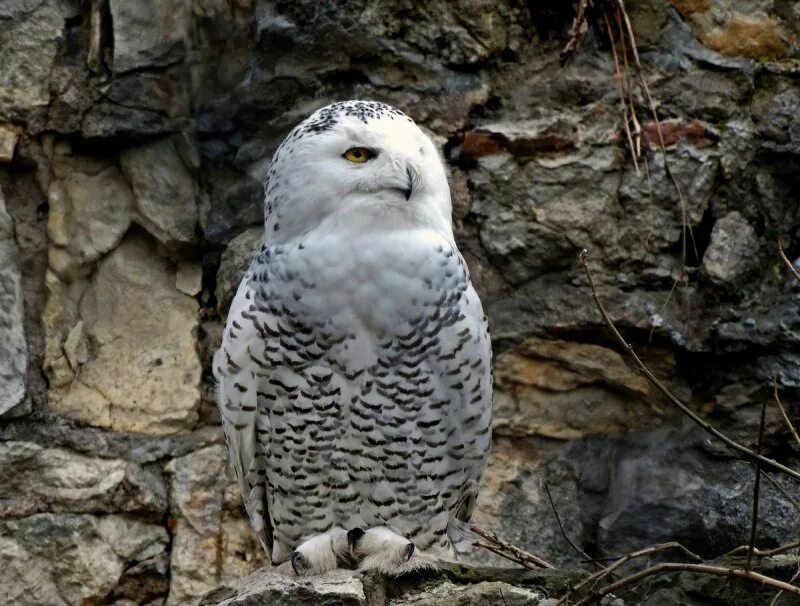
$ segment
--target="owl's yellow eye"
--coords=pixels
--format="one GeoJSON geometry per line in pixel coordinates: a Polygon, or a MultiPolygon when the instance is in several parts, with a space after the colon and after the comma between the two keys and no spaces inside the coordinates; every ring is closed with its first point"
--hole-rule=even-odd
{"type": "Polygon", "coordinates": [[[344,154],[344,158],[353,163],[364,163],[374,156],[373,152],[366,148],[362,147],[354,147],[347,150],[344,154]]]}

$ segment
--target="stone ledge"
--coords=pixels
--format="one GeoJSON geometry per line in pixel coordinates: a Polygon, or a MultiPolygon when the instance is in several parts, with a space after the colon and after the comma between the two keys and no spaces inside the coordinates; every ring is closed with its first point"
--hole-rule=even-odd
{"type": "Polygon", "coordinates": [[[356,573],[340,570],[322,576],[301,578],[286,576],[268,568],[259,570],[233,584],[221,586],[204,595],[196,606],[253,606],[262,604],[302,606],[306,605],[353,606],[453,606],[461,604],[476,606],[492,606],[503,603],[513,606],[540,606],[551,596],[560,595],[584,573],[562,570],[554,571],[507,568],[474,567],[461,564],[443,563],[438,570],[405,575],[397,578],[388,578],[382,575],[356,573]]]}

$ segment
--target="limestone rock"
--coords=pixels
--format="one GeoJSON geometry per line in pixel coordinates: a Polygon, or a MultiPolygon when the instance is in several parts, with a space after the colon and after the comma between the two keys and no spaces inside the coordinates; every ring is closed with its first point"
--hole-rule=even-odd
{"type": "Polygon", "coordinates": [[[183,604],[206,593],[221,582],[231,582],[265,563],[263,551],[242,510],[238,487],[232,486],[226,474],[227,456],[224,445],[205,448],[171,461],[166,468],[171,477],[171,510],[174,517],[170,592],[167,604],[183,604]]]}
{"type": "Polygon", "coordinates": [[[53,170],[56,180],[51,183],[48,193],[49,210],[48,221],[48,235],[55,246],[55,258],[51,250],[51,268],[62,277],[72,279],[78,275],[80,266],[94,261],[118,245],[133,219],[134,198],[120,170],[108,162],[60,155],[53,160],[53,170]]]}
{"type": "Polygon", "coordinates": [[[617,433],[636,426],[646,426],[652,415],[651,409],[641,403],[651,394],[647,381],[628,367],[618,353],[600,346],[534,338],[529,338],[516,349],[499,356],[495,364],[496,398],[494,413],[494,426],[497,433],[505,435],[539,435],[553,438],[572,439],[590,434],[617,433]]]}
{"type": "Polygon", "coordinates": [[[11,162],[14,157],[14,153],[19,135],[18,129],[8,124],[0,124],[0,162],[11,162]]]}
{"type": "Polygon", "coordinates": [[[152,250],[152,241],[140,234],[129,234],[117,249],[103,259],[91,280],[64,285],[52,276],[48,282],[51,292],[45,313],[45,325],[48,332],[48,353],[46,368],[51,379],[50,403],[53,408],[97,426],[162,435],[190,429],[196,420],[201,369],[196,349],[197,301],[175,290],[175,268],[152,250]],[[74,359],[88,359],[73,369],[69,364],[70,338],[79,319],[92,350],[74,359]]]}
{"type": "Polygon", "coordinates": [[[157,519],[166,512],[167,504],[166,489],[160,477],[134,464],[120,459],[89,457],[61,448],[48,447],[29,442],[8,441],[0,443],[0,492],[4,497],[0,502],[0,518],[12,516],[21,517],[40,512],[76,512],[109,513],[120,512],[135,513],[157,519]]]}
{"type": "Polygon", "coordinates": [[[145,559],[166,549],[168,537],[163,527],[147,524],[115,515],[100,518],[89,515],[63,514],[35,514],[21,519],[0,521],[0,601],[8,605],[49,604],[56,606],[104,602],[121,577],[127,564],[145,559]]]}
{"type": "Polygon", "coordinates": [[[242,279],[251,261],[260,248],[263,241],[264,231],[262,225],[248,229],[233,239],[224,251],[221,258],[220,265],[217,275],[216,295],[218,309],[226,313],[242,279]]]}
{"type": "Polygon", "coordinates": [[[763,61],[776,60],[798,55],[793,21],[788,13],[777,10],[772,3],[764,0],[747,1],[739,0],[710,0],[702,2],[691,0],[672,0],[672,5],[686,17],[699,40],[708,47],[724,55],[750,58],[763,61]]]}
{"type": "Polygon", "coordinates": [[[197,196],[195,183],[184,164],[177,150],[178,142],[173,138],[168,138],[130,149],[122,153],[120,160],[123,169],[130,181],[135,195],[138,214],[137,220],[161,242],[169,246],[193,243],[196,238],[195,232],[198,222],[197,196]]]}
{"type": "Polygon", "coordinates": [[[716,222],[711,233],[711,241],[703,259],[703,271],[715,284],[724,285],[732,285],[746,274],[753,266],[753,253],[757,247],[757,241],[754,229],[742,216],[739,212],[733,211],[716,222]]]}
{"type": "Polygon", "coordinates": [[[27,382],[28,351],[23,326],[23,299],[21,285],[21,272],[18,253],[12,222],[6,211],[5,200],[0,189],[0,416],[13,415],[24,412],[27,382]]]}
{"type": "Polygon", "coordinates": [[[202,269],[201,265],[194,263],[182,263],[178,265],[176,273],[176,288],[181,292],[190,296],[194,296],[201,292],[202,286],[202,269]]]}
{"type": "Polygon", "coordinates": [[[113,26],[113,69],[116,74],[138,68],[163,66],[183,58],[189,31],[189,19],[190,3],[186,0],[138,0],[134,1],[122,0],[110,0],[109,4],[113,26]]]}

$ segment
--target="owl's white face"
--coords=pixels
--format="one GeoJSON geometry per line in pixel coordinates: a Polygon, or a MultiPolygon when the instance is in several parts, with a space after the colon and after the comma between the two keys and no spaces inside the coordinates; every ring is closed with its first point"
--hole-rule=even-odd
{"type": "Polygon", "coordinates": [[[279,148],[270,166],[265,203],[267,241],[284,242],[322,226],[331,229],[351,230],[405,228],[416,225],[434,229],[452,239],[450,194],[444,167],[436,147],[411,119],[392,107],[374,102],[349,101],[331,105],[317,111],[293,130],[279,148]]]}

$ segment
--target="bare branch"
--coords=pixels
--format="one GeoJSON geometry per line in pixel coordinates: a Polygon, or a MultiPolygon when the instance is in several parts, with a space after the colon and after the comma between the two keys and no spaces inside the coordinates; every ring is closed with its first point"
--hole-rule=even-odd
{"type": "Polygon", "coordinates": [[[800,444],[800,436],[788,416],[779,396],[777,382],[773,376],[772,382],[773,384],[773,397],[779,409],[783,419],[793,437],[799,446],[800,444]]]}
{"type": "Polygon", "coordinates": [[[623,116],[623,124],[636,173],[639,174],[638,156],[636,147],[635,147],[629,122],[630,120],[628,109],[625,99],[625,95],[623,91],[623,80],[613,32],[607,16],[604,11],[603,16],[608,33],[615,70],[615,77],[617,85],[620,105],[623,116]]]}
{"type": "Polygon", "coordinates": [[[778,243],[778,247],[779,255],[798,281],[800,281],[800,272],[796,269],[792,263],[787,257],[783,249],[781,240],[779,238],[778,243]]]}
{"type": "MultiPolygon", "coordinates": [[[[756,548],[753,549],[753,555],[758,558],[768,557],[781,554],[794,549],[800,549],[800,541],[796,541],[791,543],[786,544],[767,550],[760,550],[756,548]]],[[[749,545],[742,545],[727,553],[722,557],[727,557],[736,555],[749,549],[749,545]]],[[[763,477],[767,477],[765,473],[763,477]]]]}
{"type": "Polygon", "coordinates": [[[604,321],[617,340],[625,349],[640,370],[667,399],[707,432],[731,448],[751,459],[771,468],[780,471],[800,482],[800,473],[774,460],[757,453],[733,440],[712,426],[696,414],[657,379],[641,360],[630,345],[622,336],[608,315],[597,294],[593,278],[587,262],[588,252],[584,249],[579,256],[589,282],[593,299],[604,321]]]}
{"type": "Polygon", "coordinates": [[[480,541],[476,541],[471,544],[486,549],[504,558],[518,563],[530,569],[539,568],[554,569],[554,566],[542,558],[519,548],[499,537],[496,533],[485,530],[476,525],[471,525],[470,530],[490,543],[487,544],[480,541]]]}
{"type": "Polygon", "coordinates": [[[552,509],[561,532],[565,539],[576,552],[590,562],[600,568],[603,568],[597,561],[592,558],[570,538],[564,527],[554,503],[551,493],[547,484],[545,484],[544,487],[546,492],[552,509]]]}
{"type": "Polygon", "coordinates": [[[580,0],[578,6],[576,13],[570,28],[569,38],[567,43],[560,53],[560,60],[562,67],[571,55],[575,53],[580,47],[588,31],[589,25],[586,12],[589,7],[593,5],[593,0],[580,0]]]}
{"type": "MultiPolygon", "coordinates": [[[[769,606],[776,606],[779,600],[783,593],[783,590],[779,590],[775,596],[770,603],[769,606]]],[[[800,565],[799,563],[797,569],[792,577],[789,582],[794,583],[796,579],[800,576],[800,565]]]]}
{"type": "Polygon", "coordinates": [[[602,597],[648,577],[666,572],[689,572],[735,578],[748,580],[779,589],[787,593],[800,596],[800,587],[753,571],[705,564],[673,563],[669,562],[657,564],[651,567],[626,577],[599,589],[592,595],[576,603],[575,606],[584,606],[602,597]]]}
{"type": "Polygon", "coordinates": [[[676,549],[680,550],[690,558],[702,563],[704,560],[677,542],[666,543],[654,545],[626,555],[620,558],[612,564],[590,576],[571,589],[572,590],[560,599],[556,606],[561,606],[567,603],[568,598],[570,594],[576,592],[590,583],[594,583],[611,575],[614,570],[634,559],[649,555],[670,549],[676,549]]]}
{"type": "MultiPolygon", "coordinates": [[[[759,462],[755,462],[756,469],[753,492],[752,511],[751,527],[745,569],[750,570],[751,568],[752,558],[755,547],[755,541],[757,526],[761,473],[761,466],[759,462]]],[[[760,422],[756,453],[760,455],[763,439],[766,411],[766,398],[762,403],[760,422]]]]}

